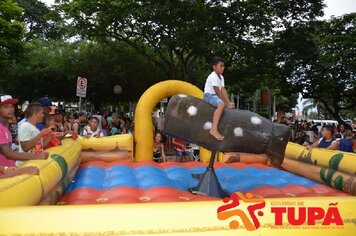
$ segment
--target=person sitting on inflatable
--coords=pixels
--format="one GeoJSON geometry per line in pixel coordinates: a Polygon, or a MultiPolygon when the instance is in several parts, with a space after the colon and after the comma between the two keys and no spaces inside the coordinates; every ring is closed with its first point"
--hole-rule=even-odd
{"type": "Polygon", "coordinates": [[[15,167],[15,161],[18,160],[24,161],[34,159],[47,159],[49,155],[46,151],[40,154],[28,153],[20,153],[12,151],[11,147],[12,143],[12,136],[10,131],[8,127],[10,121],[14,115],[14,104],[18,104],[18,99],[13,99],[12,96],[4,94],[0,94],[0,165],[5,171],[11,167],[15,167]]]}
{"type": "Polygon", "coordinates": [[[234,107],[234,103],[230,102],[227,92],[225,88],[224,78],[222,75],[224,71],[224,61],[220,58],[214,57],[211,63],[213,71],[208,77],[205,84],[204,93],[204,100],[208,102],[211,105],[216,108],[216,109],[213,115],[212,127],[210,130],[210,134],[214,136],[218,140],[222,141],[225,137],[218,132],[218,127],[220,119],[223,113],[225,107],[233,109],[234,107]]]}

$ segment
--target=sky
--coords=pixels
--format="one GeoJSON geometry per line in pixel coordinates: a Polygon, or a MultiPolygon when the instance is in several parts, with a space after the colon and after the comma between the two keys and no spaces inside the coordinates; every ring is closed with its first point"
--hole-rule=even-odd
{"type": "Polygon", "coordinates": [[[356,12],[356,1],[354,0],[326,0],[325,2],[327,6],[326,7],[324,10],[325,16],[322,18],[326,19],[331,18],[329,17],[333,15],[336,16],[340,16],[347,13],[356,12]]]}
{"type": "MultiPolygon", "coordinates": [[[[324,12],[325,14],[326,15],[322,18],[325,19],[329,19],[332,15],[336,16],[340,16],[347,13],[356,12],[356,0],[325,0],[326,5],[327,5],[324,12]]],[[[54,3],[54,0],[41,0],[41,1],[46,3],[49,5],[50,5],[54,3]]]]}

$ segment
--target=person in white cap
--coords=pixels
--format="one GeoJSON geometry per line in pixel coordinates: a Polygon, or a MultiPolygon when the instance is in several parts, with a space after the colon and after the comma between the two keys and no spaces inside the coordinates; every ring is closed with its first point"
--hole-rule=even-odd
{"type": "MultiPolygon", "coordinates": [[[[12,96],[5,94],[0,94],[0,170],[1,174],[7,174],[10,172],[15,170],[15,161],[17,160],[26,161],[24,160],[41,159],[43,160],[48,158],[49,154],[45,152],[39,154],[29,153],[23,153],[13,152],[11,148],[12,142],[12,138],[11,133],[8,127],[10,121],[14,115],[15,110],[14,105],[18,103],[18,99],[11,98],[12,96]]],[[[34,171],[35,167],[31,167],[21,171],[17,173],[20,174],[24,173],[31,174],[35,174],[39,171],[34,171]]]]}

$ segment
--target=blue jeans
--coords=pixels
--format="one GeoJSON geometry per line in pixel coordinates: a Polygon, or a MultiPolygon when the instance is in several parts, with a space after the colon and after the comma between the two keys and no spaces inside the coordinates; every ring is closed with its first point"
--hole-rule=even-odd
{"type": "Polygon", "coordinates": [[[216,94],[204,93],[204,100],[206,101],[210,104],[215,107],[218,107],[220,103],[221,104],[223,102],[216,94]]]}

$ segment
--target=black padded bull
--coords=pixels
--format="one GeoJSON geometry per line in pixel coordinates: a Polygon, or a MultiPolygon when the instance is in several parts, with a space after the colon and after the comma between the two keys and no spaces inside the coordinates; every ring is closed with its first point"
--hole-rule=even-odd
{"type": "Polygon", "coordinates": [[[175,95],[170,100],[166,111],[164,132],[168,135],[196,144],[212,151],[212,155],[209,167],[204,177],[200,182],[198,186],[198,190],[212,196],[223,197],[227,195],[221,193],[215,194],[215,190],[211,190],[212,188],[211,181],[217,181],[218,189],[220,185],[213,170],[213,163],[216,151],[229,152],[241,152],[257,154],[266,154],[273,165],[280,166],[283,162],[285,149],[291,135],[291,131],[289,127],[278,123],[274,123],[263,117],[255,113],[245,110],[225,109],[220,121],[218,129],[221,134],[225,137],[222,141],[217,140],[209,133],[215,108],[203,100],[198,98],[184,95],[175,95]],[[209,182],[209,185],[204,184],[204,179],[209,182]],[[202,189],[202,186],[207,187],[202,189]]]}

